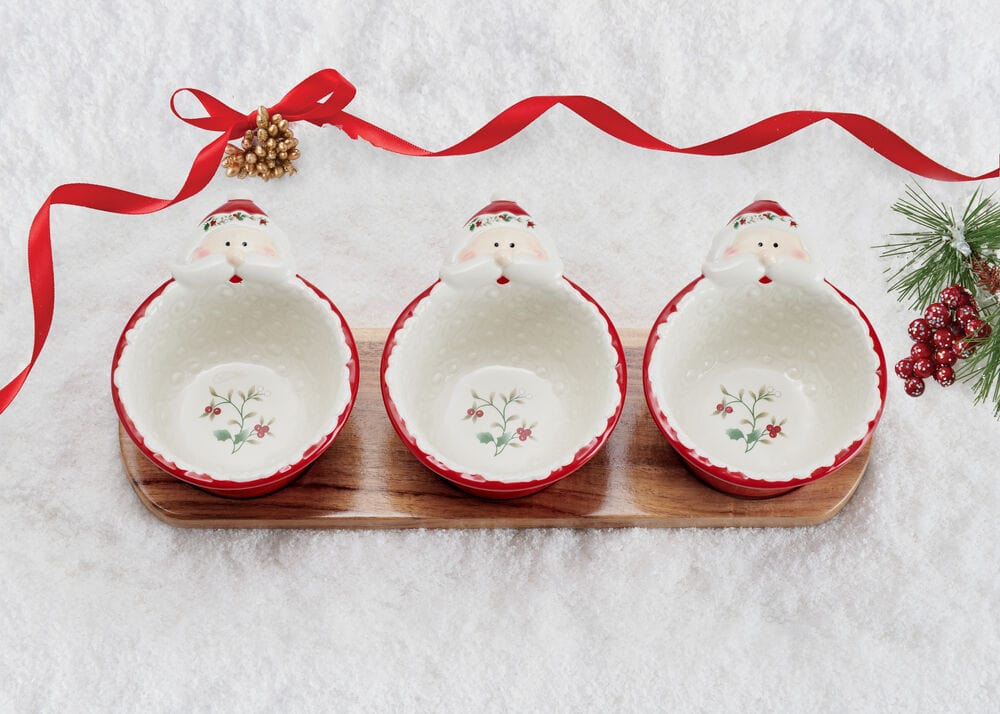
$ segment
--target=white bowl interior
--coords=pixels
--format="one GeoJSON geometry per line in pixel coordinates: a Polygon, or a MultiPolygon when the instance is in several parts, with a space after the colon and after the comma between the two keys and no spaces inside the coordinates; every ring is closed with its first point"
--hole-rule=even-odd
{"type": "Polygon", "coordinates": [[[460,291],[438,282],[396,334],[396,344],[390,355],[385,378],[392,402],[420,450],[450,469],[470,477],[510,483],[536,480],[573,461],[576,453],[603,433],[621,398],[616,372],[617,356],[606,319],[564,279],[550,289],[514,283],[460,291]]]}
{"type": "Polygon", "coordinates": [[[837,453],[865,435],[880,406],[877,370],[880,363],[867,326],[857,310],[825,283],[813,291],[774,283],[721,288],[703,279],[679,302],[677,311],[658,327],[659,339],[649,360],[648,376],[652,393],[681,442],[713,463],[753,479],[776,482],[806,477],[816,469],[833,463],[837,453]]]}
{"type": "Polygon", "coordinates": [[[123,406],[148,448],[184,471],[226,481],[245,482],[283,472],[302,459],[307,449],[331,432],[350,399],[349,364],[351,356],[340,317],[302,281],[295,279],[280,283],[228,283],[196,288],[175,282],[168,285],[131,330],[113,378],[123,406]]]}

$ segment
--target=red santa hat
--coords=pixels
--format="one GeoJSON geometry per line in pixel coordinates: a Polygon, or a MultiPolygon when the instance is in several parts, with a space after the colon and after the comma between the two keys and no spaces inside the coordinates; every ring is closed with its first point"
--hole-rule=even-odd
{"type": "Polygon", "coordinates": [[[784,208],[768,193],[763,192],[756,195],[750,204],[735,214],[729,221],[729,227],[737,232],[756,227],[764,227],[786,231],[798,234],[798,224],[784,208]]]}
{"type": "Polygon", "coordinates": [[[464,225],[465,230],[471,233],[488,230],[499,227],[522,228],[526,230],[533,230],[536,226],[535,222],[527,212],[516,202],[509,200],[493,198],[490,203],[470,218],[464,225]]]}
{"type": "Polygon", "coordinates": [[[261,229],[267,231],[273,230],[270,226],[270,220],[265,212],[258,207],[251,199],[231,199],[208,214],[201,222],[200,226],[203,234],[211,232],[226,226],[235,225],[261,229]]]}

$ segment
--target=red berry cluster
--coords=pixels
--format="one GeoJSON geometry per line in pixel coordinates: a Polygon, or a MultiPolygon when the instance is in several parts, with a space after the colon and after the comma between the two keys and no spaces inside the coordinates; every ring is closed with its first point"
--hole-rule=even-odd
{"type": "Polygon", "coordinates": [[[899,361],[895,366],[895,373],[905,381],[905,392],[912,397],[920,396],[925,390],[924,378],[933,377],[941,386],[946,387],[954,384],[954,366],[957,360],[967,358],[975,352],[975,341],[990,337],[991,326],[979,318],[979,309],[971,292],[959,285],[952,285],[942,290],[938,301],[927,307],[923,317],[913,320],[909,326],[909,334],[915,343],[912,347],[910,356],[899,361]]]}

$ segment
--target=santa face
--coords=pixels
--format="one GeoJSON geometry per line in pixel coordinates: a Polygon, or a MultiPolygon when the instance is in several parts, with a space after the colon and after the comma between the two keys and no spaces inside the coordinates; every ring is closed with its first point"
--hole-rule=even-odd
{"type": "Polygon", "coordinates": [[[458,256],[457,262],[461,263],[489,255],[498,266],[505,267],[511,264],[515,256],[530,256],[539,260],[544,260],[548,257],[537,239],[524,231],[506,228],[496,228],[492,230],[481,232],[472,239],[458,256]]]}
{"type": "Polygon", "coordinates": [[[230,280],[237,276],[242,279],[250,279],[271,282],[278,282],[294,274],[291,258],[284,249],[279,250],[274,237],[264,230],[241,226],[226,226],[204,235],[181,263],[172,266],[173,276],[179,280],[191,284],[210,284],[230,280]]]}
{"type": "Polygon", "coordinates": [[[744,255],[756,255],[763,265],[768,266],[774,265],[782,258],[808,262],[810,258],[798,237],[783,231],[779,231],[768,228],[760,228],[755,230],[745,230],[739,234],[728,248],[724,251],[724,257],[729,258],[744,255]]]}
{"type": "Polygon", "coordinates": [[[195,250],[190,260],[195,261],[214,255],[224,256],[225,260],[236,269],[243,264],[247,256],[252,254],[275,257],[278,253],[273,243],[267,235],[259,230],[250,230],[237,227],[229,227],[220,229],[208,234],[195,250]]]}
{"type": "Polygon", "coordinates": [[[456,252],[451,261],[442,267],[440,275],[445,282],[457,288],[479,287],[499,282],[525,283],[540,286],[556,284],[562,273],[562,263],[552,250],[547,250],[539,237],[529,230],[505,227],[479,231],[464,239],[461,249],[456,252]]]}

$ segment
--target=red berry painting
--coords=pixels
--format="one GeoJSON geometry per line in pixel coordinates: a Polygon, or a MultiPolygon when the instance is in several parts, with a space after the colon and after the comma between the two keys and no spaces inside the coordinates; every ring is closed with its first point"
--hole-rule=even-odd
{"type": "Polygon", "coordinates": [[[766,411],[757,411],[762,402],[774,402],[780,395],[773,387],[763,386],[756,391],[742,389],[734,396],[724,385],[720,387],[724,399],[715,405],[713,416],[720,416],[724,419],[736,411],[740,418],[739,424],[745,428],[728,428],[725,432],[730,439],[743,442],[744,453],[748,453],[759,444],[767,444],[779,437],[786,437],[783,427],[787,420],[783,419],[780,422],[766,411]],[[768,423],[758,426],[759,422],[768,419],[768,423]]]}
{"type": "Polygon", "coordinates": [[[517,415],[508,413],[512,406],[525,403],[531,397],[519,389],[513,389],[507,394],[490,393],[489,398],[481,397],[475,390],[471,391],[473,402],[461,419],[470,420],[474,424],[489,412],[497,418],[490,426],[491,430],[476,433],[476,437],[480,443],[494,447],[494,456],[499,456],[507,447],[520,448],[527,440],[534,440],[533,431],[537,426],[537,422],[529,424],[517,415]],[[520,427],[511,427],[520,419],[520,427]],[[500,432],[496,434],[492,430],[500,432]]]}
{"type": "Polygon", "coordinates": [[[230,444],[232,454],[239,452],[245,444],[257,444],[266,437],[274,437],[274,433],[269,429],[275,420],[271,419],[265,423],[264,418],[247,407],[252,402],[262,402],[267,395],[266,391],[256,386],[252,386],[245,392],[230,389],[225,397],[221,396],[213,387],[209,387],[211,402],[204,409],[198,418],[208,417],[210,421],[221,415],[224,409],[232,415],[227,424],[227,428],[214,430],[213,434],[217,441],[230,444]],[[251,427],[246,424],[255,417],[259,420],[251,427]]]}

